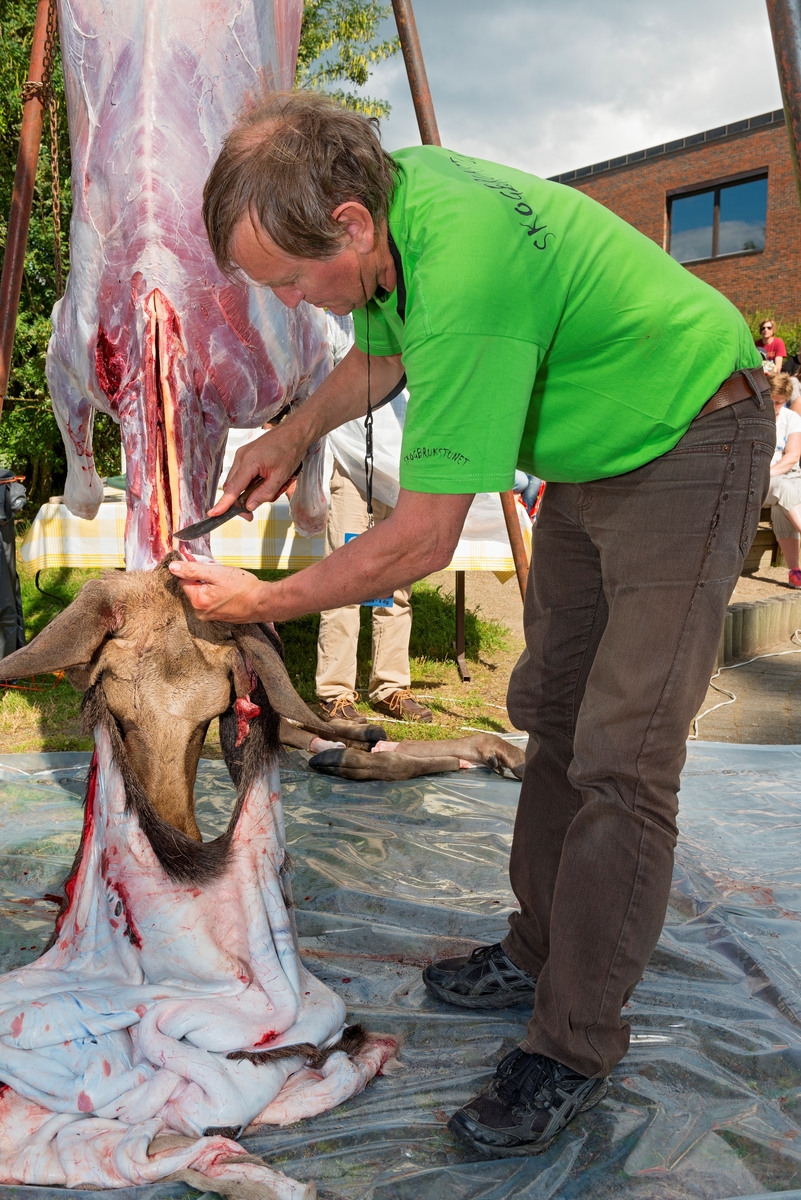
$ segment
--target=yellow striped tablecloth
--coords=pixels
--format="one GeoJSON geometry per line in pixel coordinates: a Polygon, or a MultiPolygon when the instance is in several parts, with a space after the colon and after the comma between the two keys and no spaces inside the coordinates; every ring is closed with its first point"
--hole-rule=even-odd
{"type": "MultiPolygon", "coordinates": [[[[20,545],[20,558],[34,570],[57,568],[120,568],[125,566],[124,543],[126,508],[124,493],[108,489],[95,520],[88,521],[75,517],[61,502],[51,502],[42,506],[20,545]]],[[[298,535],[290,518],[288,501],[282,497],[274,504],[261,506],[253,523],[235,517],[211,534],[211,550],[216,562],[253,569],[298,569],[323,559],[324,537],[308,539],[298,535]]],[[[511,550],[504,531],[504,538],[480,540],[462,538],[449,569],[463,571],[493,571],[502,581],[515,573],[511,550]]],[[[530,555],[530,535],[526,529],[527,547],[530,555]]]]}

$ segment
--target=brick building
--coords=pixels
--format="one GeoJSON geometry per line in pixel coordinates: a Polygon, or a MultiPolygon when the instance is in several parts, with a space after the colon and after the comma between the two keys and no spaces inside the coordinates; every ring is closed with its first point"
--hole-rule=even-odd
{"type": "Polygon", "coordinates": [[[657,242],[695,274],[723,292],[745,314],[765,309],[786,320],[801,320],[801,216],[783,111],[778,110],[555,176],[554,180],[573,186],[596,199],[657,242]]]}

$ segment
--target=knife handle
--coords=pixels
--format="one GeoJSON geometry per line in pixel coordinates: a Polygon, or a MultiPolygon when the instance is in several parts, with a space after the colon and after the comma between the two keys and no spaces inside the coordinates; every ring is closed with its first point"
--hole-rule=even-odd
{"type": "Polygon", "coordinates": [[[246,509],[246,502],[257,488],[266,480],[258,474],[249,484],[237,498],[236,505],[242,509],[246,509]]]}

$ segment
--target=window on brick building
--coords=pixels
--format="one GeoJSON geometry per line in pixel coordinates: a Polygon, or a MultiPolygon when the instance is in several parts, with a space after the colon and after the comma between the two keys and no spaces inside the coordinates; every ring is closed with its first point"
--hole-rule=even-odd
{"type": "Polygon", "coordinates": [[[685,263],[697,260],[760,251],[765,247],[767,196],[767,176],[763,175],[670,196],[668,202],[669,234],[669,254],[680,262],[685,263]]]}

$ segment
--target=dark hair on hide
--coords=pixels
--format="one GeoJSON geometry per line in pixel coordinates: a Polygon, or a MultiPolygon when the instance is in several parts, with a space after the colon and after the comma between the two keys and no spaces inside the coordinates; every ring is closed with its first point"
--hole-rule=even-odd
{"type": "Polygon", "coordinates": [[[266,760],[276,760],[279,748],[278,735],[279,719],[272,709],[260,682],[254,692],[254,698],[261,708],[261,714],[250,722],[249,732],[241,748],[242,753],[227,764],[237,787],[237,798],[227,829],[220,837],[208,842],[197,842],[161,818],[149,800],[139,779],[131,767],[118,724],[106,703],[101,677],[85,694],[82,705],[82,721],[87,731],[101,726],[108,731],[115,765],[121,773],[125,789],[128,810],[134,813],[160,864],[170,878],[181,883],[208,884],[222,873],[228,861],[232,839],[247,791],[266,760]]]}
{"type": "Polygon", "coordinates": [[[359,1052],[365,1044],[368,1033],[360,1023],[345,1028],[339,1041],[326,1049],[319,1049],[310,1043],[301,1043],[278,1047],[272,1050],[256,1051],[239,1050],[228,1053],[225,1058],[234,1061],[248,1061],[258,1065],[292,1057],[304,1057],[308,1066],[317,1069],[333,1054],[341,1051],[350,1056],[359,1052]]]}

